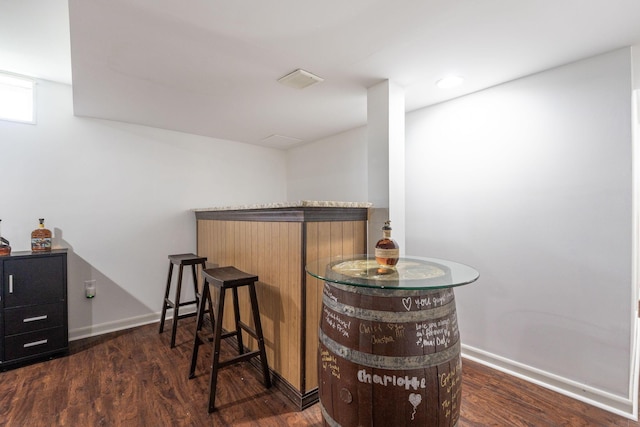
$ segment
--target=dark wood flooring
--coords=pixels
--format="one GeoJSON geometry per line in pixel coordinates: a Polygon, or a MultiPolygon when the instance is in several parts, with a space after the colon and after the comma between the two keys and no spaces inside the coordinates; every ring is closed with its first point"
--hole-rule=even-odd
{"type": "MultiPolygon", "coordinates": [[[[209,366],[211,355],[210,345],[201,347],[196,379],[188,380],[194,322],[193,318],[180,321],[175,349],[169,349],[170,331],[159,335],[155,324],[72,342],[69,355],[0,373],[0,426],[262,426],[322,426],[318,404],[304,411],[297,411],[289,400],[275,388],[264,390],[258,370],[246,363],[225,368],[220,372],[216,402],[217,412],[207,414],[209,366]]],[[[467,360],[463,359],[462,409],[459,427],[484,426],[558,426],[637,427],[638,423],[582,403],[467,360]]]]}

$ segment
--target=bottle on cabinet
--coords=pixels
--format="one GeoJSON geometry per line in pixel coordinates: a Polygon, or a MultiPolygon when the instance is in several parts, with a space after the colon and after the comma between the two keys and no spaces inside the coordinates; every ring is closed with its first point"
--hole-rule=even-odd
{"type": "Polygon", "coordinates": [[[392,229],[389,220],[387,220],[382,228],[383,235],[381,239],[376,243],[374,252],[376,261],[380,266],[378,272],[382,274],[394,271],[399,259],[399,246],[396,241],[391,238],[391,233],[392,229]]]}
{"type": "Polygon", "coordinates": [[[44,218],[40,218],[38,228],[34,230],[31,234],[31,246],[33,252],[47,252],[51,251],[52,243],[52,235],[51,231],[45,228],[44,222],[44,218]]]}
{"type": "Polygon", "coordinates": [[[1,222],[2,220],[0,218],[0,256],[6,256],[10,254],[11,252],[11,248],[8,240],[2,237],[1,226],[1,222]]]}

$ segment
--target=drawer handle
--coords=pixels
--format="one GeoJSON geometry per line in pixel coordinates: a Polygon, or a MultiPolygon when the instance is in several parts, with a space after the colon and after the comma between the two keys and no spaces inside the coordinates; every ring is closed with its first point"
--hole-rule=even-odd
{"type": "Polygon", "coordinates": [[[9,275],[9,293],[12,294],[13,292],[13,275],[9,275]]]}
{"type": "Polygon", "coordinates": [[[23,348],[27,348],[45,344],[48,342],[48,339],[44,339],[44,340],[37,341],[29,343],[24,344],[23,347],[23,348]]]}
{"type": "Polygon", "coordinates": [[[46,320],[48,317],[48,315],[43,315],[39,316],[28,318],[23,319],[23,323],[27,323],[35,321],[46,320]]]}

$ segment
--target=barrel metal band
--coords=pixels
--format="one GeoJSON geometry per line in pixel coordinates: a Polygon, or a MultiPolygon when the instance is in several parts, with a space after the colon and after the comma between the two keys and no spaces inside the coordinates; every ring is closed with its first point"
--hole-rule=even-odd
{"type": "Polygon", "coordinates": [[[339,356],[356,364],[373,368],[392,370],[408,370],[432,367],[449,361],[460,354],[460,343],[458,339],[452,346],[442,351],[430,354],[411,356],[385,356],[367,353],[346,347],[329,338],[322,330],[319,330],[319,340],[330,351],[339,356]]]}
{"type": "Polygon", "coordinates": [[[323,295],[323,305],[339,313],[362,320],[391,323],[425,322],[429,320],[441,318],[448,315],[456,313],[456,306],[453,300],[442,306],[426,310],[422,310],[402,312],[381,311],[377,310],[365,309],[337,302],[326,295],[323,295]]]}
{"type": "Polygon", "coordinates": [[[454,296],[453,288],[444,288],[422,289],[413,290],[407,289],[394,289],[393,287],[381,288],[375,288],[361,287],[350,285],[345,285],[333,282],[325,282],[325,285],[347,292],[378,297],[396,297],[419,296],[426,296],[435,293],[441,293],[447,297],[452,299],[454,296]]]}

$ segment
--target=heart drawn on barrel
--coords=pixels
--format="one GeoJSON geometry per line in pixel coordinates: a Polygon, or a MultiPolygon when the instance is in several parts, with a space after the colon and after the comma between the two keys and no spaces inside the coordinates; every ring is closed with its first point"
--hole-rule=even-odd
{"type": "Polygon", "coordinates": [[[408,298],[403,298],[402,301],[403,305],[407,311],[410,311],[412,303],[411,297],[406,297],[408,298]]]}
{"type": "Polygon", "coordinates": [[[410,402],[414,407],[414,408],[418,406],[421,402],[422,400],[422,396],[419,394],[415,393],[411,393],[409,396],[409,400],[410,402]]]}

